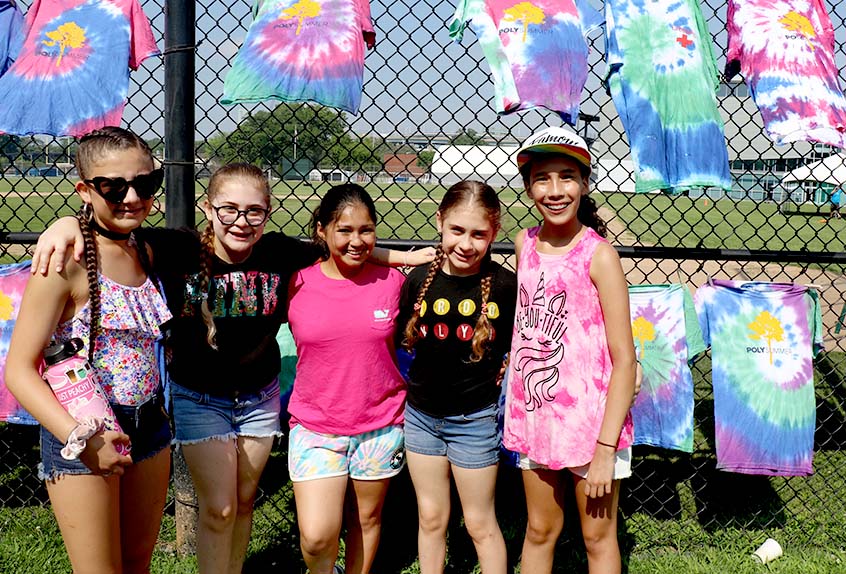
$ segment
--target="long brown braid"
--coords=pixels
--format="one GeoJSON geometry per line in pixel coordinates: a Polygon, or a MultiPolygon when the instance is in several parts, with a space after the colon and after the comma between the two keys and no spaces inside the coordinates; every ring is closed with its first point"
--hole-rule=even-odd
{"type": "Polygon", "coordinates": [[[439,244],[436,249],[435,259],[431,262],[428,270],[427,275],[420,287],[414,305],[412,314],[403,332],[404,338],[402,343],[404,348],[411,351],[415,345],[422,337],[418,325],[423,300],[431,284],[442,265],[445,255],[442,245],[439,244]]]}
{"type": "MultiPolygon", "coordinates": [[[[86,179],[91,173],[92,166],[100,159],[111,152],[136,149],[146,152],[152,164],[153,157],[150,147],[144,140],[129,130],[117,127],[109,126],[93,131],[80,138],[75,157],[75,163],[80,179],[86,179]]],[[[89,308],[90,314],[88,359],[92,364],[96,343],[96,337],[100,330],[101,301],[99,283],[99,265],[97,245],[90,223],[93,213],[91,204],[84,204],[76,215],[84,241],[84,253],[86,272],[89,290],[89,308]]],[[[140,262],[146,273],[150,269],[149,260],[142,242],[138,250],[140,262]]]]}
{"type": "MultiPolygon", "coordinates": [[[[438,208],[441,218],[446,218],[450,210],[456,207],[469,205],[484,211],[494,231],[494,239],[501,226],[501,205],[495,190],[488,185],[474,180],[465,180],[455,184],[447,190],[438,208]]],[[[477,362],[481,360],[493,335],[493,331],[487,311],[494,269],[492,267],[489,252],[482,261],[481,271],[485,274],[480,283],[481,295],[480,314],[475,325],[470,362],[477,362]]],[[[446,256],[440,243],[436,250],[436,255],[418,292],[413,312],[404,330],[403,346],[410,351],[421,338],[418,324],[424,298],[437,273],[442,267],[446,256]]]]}
{"type": "MultiPolygon", "coordinates": [[[[215,253],[215,236],[213,222],[208,221],[200,239],[201,243],[199,281],[198,292],[202,298],[200,310],[204,322],[207,328],[207,342],[213,349],[217,349],[216,330],[208,292],[211,281],[212,265],[215,253]]],[[[213,204],[215,198],[226,181],[236,179],[255,186],[263,192],[267,201],[267,208],[271,207],[270,203],[271,193],[270,185],[263,171],[256,166],[246,163],[233,163],[221,167],[212,174],[207,188],[206,199],[209,204],[213,204]]]]}
{"type": "MultiPolygon", "coordinates": [[[[488,343],[491,339],[493,332],[487,311],[487,306],[490,295],[493,274],[489,271],[482,280],[480,285],[481,293],[481,311],[476,323],[472,344],[473,354],[470,359],[471,362],[477,362],[482,359],[488,343]]],[[[489,267],[490,265],[483,264],[483,267],[489,267]]]]}
{"type": "Polygon", "coordinates": [[[85,204],[76,215],[84,241],[84,257],[89,293],[89,338],[88,359],[92,366],[97,336],[100,330],[100,319],[101,301],[98,274],[98,252],[95,237],[89,223],[91,217],[93,217],[90,204],[85,204]]]}

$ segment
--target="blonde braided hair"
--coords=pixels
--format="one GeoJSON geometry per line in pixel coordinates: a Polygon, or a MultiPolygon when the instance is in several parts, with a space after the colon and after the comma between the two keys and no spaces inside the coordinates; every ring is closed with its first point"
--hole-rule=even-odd
{"type": "MultiPolygon", "coordinates": [[[[446,218],[449,211],[458,206],[471,205],[484,211],[494,230],[494,237],[501,226],[501,205],[494,189],[485,183],[473,180],[463,180],[448,188],[439,206],[438,211],[442,218],[446,218]]],[[[494,334],[488,315],[487,310],[494,270],[491,267],[490,252],[482,260],[481,271],[488,271],[480,282],[481,294],[481,310],[474,329],[470,362],[477,362],[482,359],[488,345],[494,334]]],[[[408,350],[412,350],[414,346],[422,337],[418,326],[422,302],[436,274],[441,268],[445,259],[445,254],[441,243],[436,250],[436,255],[418,292],[413,312],[404,330],[403,346],[408,350]]]]}
{"type": "Polygon", "coordinates": [[[212,223],[210,221],[206,226],[200,238],[201,244],[199,281],[198,292],[202,298],[200,307],[202,318],[207,328],[207,342],[213,349],[217,350],[216,335],[217,332],[209,302],[208,290],[211,278],[211,269],[214,253],[214,231],[212,223]]]}

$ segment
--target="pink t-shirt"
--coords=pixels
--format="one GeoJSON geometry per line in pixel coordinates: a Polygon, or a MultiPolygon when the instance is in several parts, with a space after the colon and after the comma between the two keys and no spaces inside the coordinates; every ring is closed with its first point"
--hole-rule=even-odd
{"type": "Polygon", "coordinates": [[[402,423],[406,391],[405,383],[396,365],[394,339],[395,320],[399,310],[400,289],[404,279],[401,273],[393,269],[369,264],[353,280],[339,280],[326,277],[317,263],[298,272],[293,276],[288,315],[290,327],[296,343],[298,360],[295,382],[288,409],[291,415],[291,426],[299,424],[312,431],[328,434],[354,435],[402,423]]]}
{"type": "MultiPolygon", "coordinates": [[[[585,465],[592,460],[604,414],[612,366],[598,293],[590,277],[590,265],[597,246],[605,241],[589,227],[570,251],[562,255],[540,254],[536,248],[539,226],[528,230],[518,266],[518,296],[507,389],[503,444],[509,450],[525,454],[534,461],[556,470],[585,465]]],[[[633,437],[632,421],[629,413],[622,428],[618,448],[631,446],[633,437]]]]}

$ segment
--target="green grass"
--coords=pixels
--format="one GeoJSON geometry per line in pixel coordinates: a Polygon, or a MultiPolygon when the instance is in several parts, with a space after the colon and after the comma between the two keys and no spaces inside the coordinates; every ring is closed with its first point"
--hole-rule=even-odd
{"type": "MultiPolygon", "coordinates": [[[[624,481],[620,507],[619,540],[628,574],[756,574],[765,572],[787,574],[841,574],[846,571],[846,453],[842,448],[846,440],[846,353],[830,352],[817,359],[815,373],[818,421],[813,475],[806,477],[764,477],[716,471],[713,450],[713,408],[708,355],[699,358],[694,366],[696,413],[695,449],[692,455],[639,446],[634,449],[634,476],[624,481]],[[769,536],[781,542],[785,555],[766,567],[754,562],[750,553],[769,536]]],[[[253,534],[244,573],[305,572],[299,553],[293,495],[283,446],[274,451],[263,475],[255,513],[253,534]]],[[[21,506],[0,507],[0,572],[14,574],[70,570],[52,514],[37,498],[21,506]]],[[[414,493],[406,472],[392,481],[384,511],[383,543],[373,571],[380,573],[418,574],[414,493]]],[[[511,468],[501,470],[497,495],[498,515],[508,549],[511,571],[519,573],[518,559],[525,527],[526,515],[519,474],[511,468]]],[[[555,574],[588,572],[572,496],[565,500],[566,528],[557,548],[555,574]]],[[[174,553],[175,528],[170,505],[163,523],[152,572],[196,573],[195,558],[174,553]]],[[[35,447],[13,449],[26,463],[0,471],[0,500],[17,501],[17,492],[41,491],[33,475],[35,447]]],[[[448,574],[479,572],[473,546],[456,510],[449,526],[448,574]]],[[[9,437],[24,431],[0,424],[0,444],[15,444],[9,437]]]]}
{"type": "MultiPolygon", "coordinates": [[[[846,454],[841,450],[846,439],[846,353],[828,353],[817,360],[816,383],[818,422],[815,474],[806,478],[759,478],[720,472],[713,468],[713,409],[708,356],[700,358],[695,365],[696,411],[695,452],[694,456],[636,447],[635,476],[625,482],[621,508],[620,541],[629,574],[711,574],[768,572],[814,574],[846,572],[846,454]],[[780,540],[786,554],[767,568],[753,562],[749,555],[767,536],[780,540]]],[[[593,193],[599,204],[609,207],[639,244],[673,247],[831,251],[844,250],[844,221],[828,221],[805,205],[801,213],[781,214],[773,204],[667,196],[593,193]]],[[[39,488],[33,474],[34,458],[26,452],[26,464],[0,470],[0,529],[0,573],[70,571],[52,513],[37,498],[17,507],[18,494],[39,488]]],[[[264,475],[245,572],[305,572],[299,554],[291,486],[287,476],[284,452],[276,450],[264,475]]],[[[436,235],[432,215],[444,189],[417,185],[369,186],[381,217],[379,237],[434,239],[436,235]]],[[[42,180],[0,180],[0,225],[7,231],[41,231],[44,222],[75,211],[79,201],[73,196],[18,196],[25,191],[52,192],[54,183],[42,180]]],[[[373,572],[419,573],[415,559],[414,498],[406,474],[392,483],[386,508],[383,547],[373,572]]],[[[295,186],[277,181],[273,191],[278,203],[269,228],[281,228],[293,236],[307,233],[311,212],[328,186],[295,186]]],[[[525,513],[518,477],[504,471],[499,486],[498,509],[512,564],[516,564],[525,527],[525,513]]],[[[173,550],[176,532],[171,509],[164,520],[152,572],[196,573],[194,557],[178,557],[173,550]]],[[[450,527],[449,574],[478,572],[472,545],[457,515],[450,527]]],[[[555,573],[586,572],[583,549],[572,512],[558,550],[555,573]]],[[[502,237],[512,239],[516,230],[537,221],[522,192],[503,190],[501,196],[508,209],[502,237]]],[[[153,226],[163,224],[160,211],[148,219],[153,226]]],[[[71,193],[70,182],[63,182],[59,189],[71,193]]]]}
{"type": "MultiPolygon", "coordinates": [[[[616,214],[616,221],[635,238],[637,244],[671,247],[697,247],[734,249],[808,251],[846,251],[846,220],[829,220],[812,205],[803,205],[798,211],[780,213],[776,204],[724,199],[716,201],[705,198],[693,200],[685,196],[593,192],[596,202],[616,214]]],[[[6,231],[40,231],[58,216],[74,213],[80,203],[73,194],[71,182],[57,178],[0,179],[0,228],[6,231]]],[[[411,184],[374,184],[366,186],[376,202],[381,221],[377,229],[381,238],[421,239],[432,240],[436,235],[433,216],[444,190],[442,186],[411,184]]],[[[269,229],[279,228],[292,235],[308,234],[311,212],[330,185],[277,181],[273,186],[276,208],[269,229]]],[[[512,240],[518,229],[536,224],[537,220],[532,207],[522,190],[506,188],[499,192],[505,208],[501,240],[512,240]]],[[[163,225],[163,214],[156,210],[149,219],[150,225],[163,225]]],[[[196,197],[202,197],[207,179],[196,183],[196,197]]],[[[197,223],[205,218],[198,212],[197,223]]]]}

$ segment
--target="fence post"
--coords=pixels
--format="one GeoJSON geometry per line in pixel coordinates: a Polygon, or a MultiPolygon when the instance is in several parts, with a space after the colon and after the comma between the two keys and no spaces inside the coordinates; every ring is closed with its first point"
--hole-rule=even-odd
{"type": "MultiPolygon", "coordinates": [[[[165,0],[165,106],[164,113],[165,145],[166,223],[168,227],[193,227],[195,223],[194,146],[195,122],[194,110],[195,36],[195,1],[165,0]]],[[[197,504],[192,482],[181,449],[176,449],[173,454],[176,537],[177,548],[181,555],[195,553],[196,544],[197,504]]]]}

